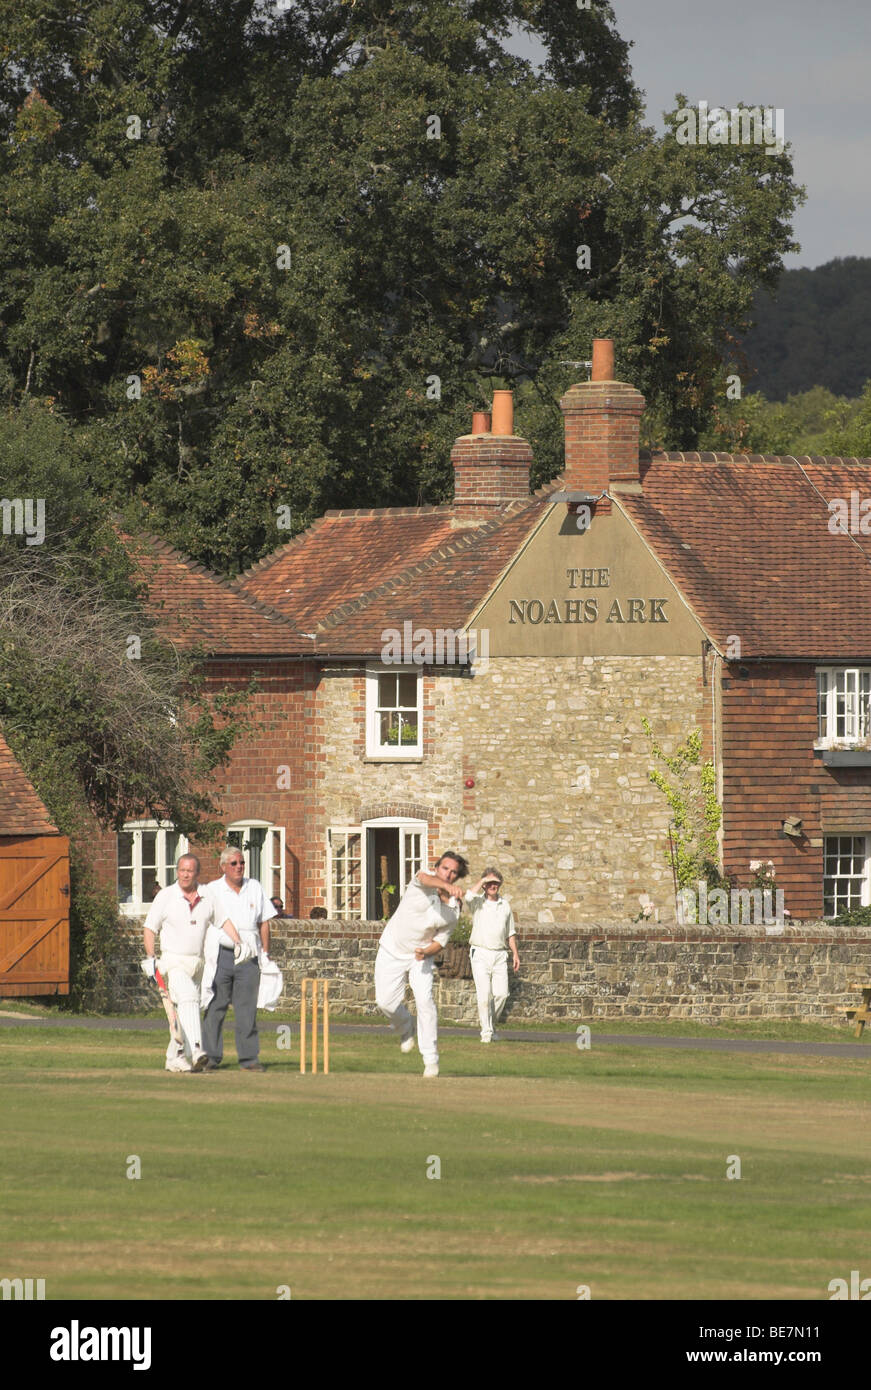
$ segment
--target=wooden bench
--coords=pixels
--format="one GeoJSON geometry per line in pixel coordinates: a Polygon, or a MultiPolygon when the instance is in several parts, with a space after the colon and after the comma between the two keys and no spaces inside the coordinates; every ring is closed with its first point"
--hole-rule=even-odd
{"type": "Polygon", "coordinates": [[[846,1007],[839,1010],[845,1014],[847,1019],[855,1022],[854,1036],[861,1039],[866,1022],[871,1022],[871,984],[854,982],[847,985],[847,989],[861,991],[863,999],[861,1007],[846,1007]]]}

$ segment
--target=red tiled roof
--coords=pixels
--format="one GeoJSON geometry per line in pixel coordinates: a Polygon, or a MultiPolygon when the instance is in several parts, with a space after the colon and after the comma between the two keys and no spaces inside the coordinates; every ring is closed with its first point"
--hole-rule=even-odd
{"type": "Polygon", "coordinates": [[[521,512],[493,519],[466,534],[460,534],[422,562],[397,573],[353,602],[341,605],[325,617],[317,633],[316,648],[319,652],[375,652],[384,645],[383,631],[388,628],[401,630],[406,619],[433,629],[463,629],[540,518],[546,502],[532,498],[521,512]]]}
{"type": "Polygon", "coordinates": [[[722,651],[729,637],[740,637],[742,658],[767,657],[846,660],[871,657],[871,537],[831,534],[828,502],[839,497],[849,503],[851,490],[871,499],[871,459],[855,459],[657,452],[641,455],[642,494],[617,491],[613,498],[646,539],[712,639],[722,651]]]}
{"type": "MultiPolygon", "coordinates": [[[[612,497],[652,549],[712,640],[724,653],[729,638],[741,638],[741,657],[848,660],[871,657],[871,537],[831,534],[829,500],[871,497],[871,460],[657,452],[641,454],[642,493],[613,490],[612,497]]],[[[211,650],[245,654],[373,655],[383,644],[381,633],[411,618],[432,628],[463,629],[540,519],[550,493],[566,486],[559,477],[527,500],[511,502],[482,520],[457,517],[451,506],[332,512],[230,585],[158,541],[151,542],[151,595],[189,619],[184,638],[192,642],[191,626],[211,650]]]]}
{"type": "Polygon", "coordinates": [[[358,597],[391,575],[432,555],[443,544],[465,534],[446,507],[427,507],[372,510],[331,511],[278,551],[258,563],[240,578],[239,589],[272,605],[302,629],[308,631],[333,609],[358,597]]]}
{"type": "Polygon", "coordinates": [[[0,835],[43,834],[58,834],[57,829],[51,821],[47,810],[0,732],[0,835]]]}
{"type": "Polygon", "coordinates": [[[311,648],[311,642],[303,638],[285,616],[187,557],[154,536],[124,536],[126,548],[148,587],[150,613],[166,636],[182,648],[200,645],[211,655],[286,655],[303,653],[311,648]]]}

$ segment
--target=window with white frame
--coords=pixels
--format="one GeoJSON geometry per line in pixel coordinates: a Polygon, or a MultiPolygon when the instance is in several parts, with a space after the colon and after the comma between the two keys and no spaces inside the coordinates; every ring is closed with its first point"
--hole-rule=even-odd
{"type": "Polygon", "coordinates": [[[363,833],[361,827],[336,827],[328,829],[327,836],[328,863],[327,884],[327,913],[330,920],[363,920],[366,901],[366,859],[363,849],[363,833]]]}
{"type": "Polygon", "coordinates": [[[819,748],[863,744],[871,740],[871,668],[841,668],[829,667],[817,669],[818,736],[815,746],[819,748]]]}
{"type": "Polygon", "coordinates": [[[388,817],[368,821],[360,826],[330,827],[327,836],[327,910],[330,918],[341,920],[379,920],[385,913],[382,890],[390,886],[389,897],[395,906],[415,875],[426,863],[428,827],[425,821],[388,817]]]}
{"type": "Polygon", "coordinates": [[[869,876],[868,835],[840,835],[827,837],[824,841],[824,881],[823,885],[824,915],[828,917],[855,910],[870,903],[869,876]]]}
{"type": "Polygon", "coordinates": [[[388,759],[398,759],[422,756],[422,681],[420,670],[379,666],[367,669],[366,694],[367,756],[388,759]]]}
{"type": "Polygon", "coordinates": [[[245,877],[259,881],[267,898],[278,896],[285,902],[285,828],[266,821],[235,822],[227,829],[227,845],[242,850],[245,860],[245,877]]]}
{"type": "Polygon", "coordinates": [[[167,887],[176,881],[175,865],[179,857],[188,851],[188,840],[169,823],[159,823],[155,821],[127,822],[117,836],[117,892],[121,911],[130,915],[139,915],[147,911],[158,888],[167,887]]]}

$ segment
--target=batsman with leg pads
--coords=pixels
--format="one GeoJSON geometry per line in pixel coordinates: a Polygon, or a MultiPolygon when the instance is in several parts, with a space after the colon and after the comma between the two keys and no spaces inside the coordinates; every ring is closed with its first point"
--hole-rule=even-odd
{"type": "Polygon", "coordinates": [[[171,1034],[166,1056],[165,1070],[178,1073],[203,1071],[207,1058],[202,1042],[199,998],[203,964],[203,950],[206,932],[212,921],[212,903],[198,892],[199,861],[194,855],[183,855],[177,863],[177,883],[158,893],[151,906],[144,927],[145,960],[141,963],[143,971],[157,983],[167,1014],[171,1034]],[[161,956],[158,962],[155,955],[155,936],[160,935],[161,956]]]}

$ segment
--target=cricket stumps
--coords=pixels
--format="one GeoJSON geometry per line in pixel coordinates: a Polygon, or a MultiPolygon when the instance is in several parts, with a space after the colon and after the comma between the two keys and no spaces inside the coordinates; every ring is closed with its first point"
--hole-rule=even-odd
{"type": "Polygon", "coordinates": [[[300,1072],[305,1073],[307,1069],[306,1046],[307,1018],[307,986],[311,986],[310,996],[311,1008],[311,1071],[316,1074],[318,1066],[318,987],[321,986],[322,1042],[322,1070],[325,1074],[329,1072],[329,1001],[328,996],[329,980],[307,977],[301,981],[300,1040],[300,1072]]]}

